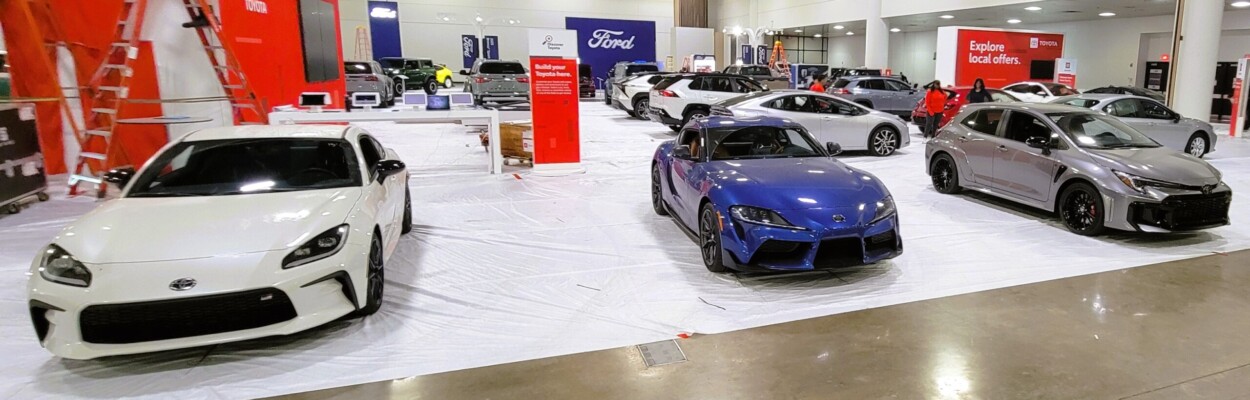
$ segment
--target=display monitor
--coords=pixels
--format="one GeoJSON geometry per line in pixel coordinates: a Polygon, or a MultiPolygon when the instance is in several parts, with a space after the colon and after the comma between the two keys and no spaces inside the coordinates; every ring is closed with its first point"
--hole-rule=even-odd
{"type": "Polygon", "coordinates": [[[354,107],[364,107],[369,108],[381,106],[381,97],[380,93],[374,92],[357,92],[352,94],[351,102],[354,107]]]}
{"type": "Polygon", "coordinates": [[[451,93],[450,96],[450,106],[469,106],[474,105],[474,99],[472,93],[451,93]]]}
{"type": "Polygon", "coordinates": [[[428,103],[426,107],[427,110],[450,110],[450,106],[451,106],[449,97],[445,95],[432,95],[428,97],[428,103]]]}
{"type": "Polygon", "coordinates": [[[423,106],[427,105],[428,99],[427,94],[423,93],[403,93],[403,101],[405,105],[410,106],[423,106]]]}
{"type": "Polygon", "coordinates": [[[300,94],[299,102],[299,106],[304,107],[323,107],[331,105],[331,98],[329,93],[323,92],[305,92],[300,94]]]}
{"type": "Polygon", "coordinates": [[[1033,60],[1030,65],[1030,80],[1040,80],[1051,81],[1055,78],[1056,60],[1033,60]]]}

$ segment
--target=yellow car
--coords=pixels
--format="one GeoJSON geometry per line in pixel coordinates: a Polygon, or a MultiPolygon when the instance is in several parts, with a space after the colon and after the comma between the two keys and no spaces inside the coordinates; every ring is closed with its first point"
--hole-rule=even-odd
{"type": "Polygon", "coordinates": [[[454,83],[452,79],[454,72],[444,65],[436,65],[437,69],[436,74],[436,78],[437,82],[446,88],[452,88],[454,83]]]}

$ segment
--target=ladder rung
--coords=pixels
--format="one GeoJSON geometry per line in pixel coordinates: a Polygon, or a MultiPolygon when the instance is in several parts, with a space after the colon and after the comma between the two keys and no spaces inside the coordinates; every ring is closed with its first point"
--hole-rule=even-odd
{"type": "Polygon", "coordinates": [[[89,182],[96,184],[100,184],[103,182],[102,179],[96,177],[81,175],[73,174],[69,179],[71,186],[79,181],[89,182]]]}
{"type": "Polygon", "coordinates": [[[267,124],[260,122],[242,122],[238,124],[241,125],[267,125],[267,124]]]}
{"type": "Polygon", "coordinates": [[[102,66],[104,67],[102,68],[111,69],[126,69],[128,68],[124,65],[118,64],[106,64],[102,66]]]}
{"type": "Polygon", "coordinates": [[[116,91],[120,92],[120,91],[124,90],[124,88],[119,86],[101,86],[100,85],[99,90],[106,91],[116,91]]]}
{"type": "Polygon", "coordinates": [[[111,44],[114,47],[129,47],[131,46],[129,42],[115,42],[111,44]]]}
{"type": "Polygon", "coordinates": [[[116,114],[117,110],[116,109],[100,108],[92,108],[91,110],[94,112],[98,113],[111,114],[116,114]]]}
{"type": "Polygon", "coordinates": [[[215,50],[220,49],[224,49],[224,47],[223,46],[215,45],[205,45],[204,48],[209,49],[213,49],[215,50]]]}
{"type": "Polygon", "coordinates": [[[214,65],[213,67],[216,69],[227,70],[234,69],[230,66],[226,65],[214,65]]]}
{"type": "Polygon", "coordinates": [[[241,85],[223,85],[224,88],[231,89],[242,89],[245,88],[241,85]]]}
{"type": "Polygon", "coordinates": [[[231,103],[232,107],[237,108],[256,108],[256,104],[236,103],[231,103]]]}
{"type": "Polygon", "coordinates": [[[88,130],[84,132],[88,135],[92,135],[106,137],[110,137],[112,133],[110,131],[106,130],[101,130],[97,129],[95,130],[88,130]]]}
{"type": "Polygon", "coordinates": [[[100,153],[86,152],[81,152],[79,157],[88,158],[99,160],[105,160],[106,156],[105,155],[100,153]]]}

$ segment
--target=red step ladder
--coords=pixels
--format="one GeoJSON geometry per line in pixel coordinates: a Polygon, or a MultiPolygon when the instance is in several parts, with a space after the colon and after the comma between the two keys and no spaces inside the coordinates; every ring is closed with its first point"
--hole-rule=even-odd
{"type": "Polygon", "coordinates": [[[208,0],[182,0],[192,21],[182,26],[195,29],[208,58],[223,89],[231,107],[235,125],[262,125],[268,123],[266,103],[256,96],[237,60],[231,42],[221,39],[221,25],[208,0]]]}

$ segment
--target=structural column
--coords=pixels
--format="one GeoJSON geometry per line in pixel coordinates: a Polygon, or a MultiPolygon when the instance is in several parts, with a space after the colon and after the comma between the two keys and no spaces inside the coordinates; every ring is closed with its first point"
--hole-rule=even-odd
{"type": "Polygon", "coordinates": [[[867,28],[865,34],[865,67],[870,68],[888,68],[889,46],[889,33],[887,24],[881,16],[881,6],[882,0],[868,0],[863,2],[863,6],[868,10],[868,15],[866,19],[867,28]]]}
{"type": "Polygon", "coordinates": [[[1179,0],[1176,27],[1176,37],[1173,61],[1173,72],[1169,85],[1169,101],[1173,109],[1185,116],[1205,121],[1209,119],[1215,82],[1215,72],[1218,56],[1223,17],[1224,1],[1196,0],[1179,0]]]}

